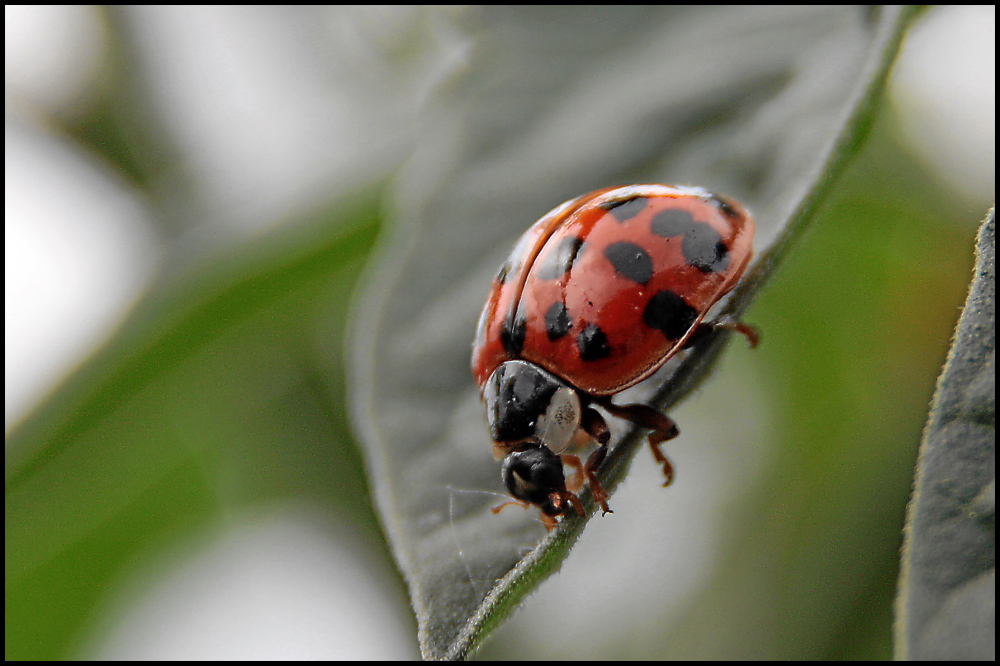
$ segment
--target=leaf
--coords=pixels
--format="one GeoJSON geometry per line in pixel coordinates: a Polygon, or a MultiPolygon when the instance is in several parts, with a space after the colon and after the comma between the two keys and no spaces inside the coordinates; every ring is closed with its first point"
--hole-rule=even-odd
{"type": "Polygon", "coordinates": [[[977,259],[975,273],[948,359],[941,374],[919,454],[915,487],[908,514],[897,607],[896,650],[899,658],[914,660],[995,660],[995,216],[992,208],[981,228],[976,249],[977,259]]]}
{"type": "MultiPolygon", "coordinates": [[[[858,146],[911,11],[796,8],[618,8],[610,9],[484,9],[466,12],[461,29],[468,43],[459,73],[436,95],[420,149],[400,177],[390,216],[393,226],[355,312],[351,385],[354,423],[363,441],[376,499],[397,560],[409,584],[424,658],[463,658],[543,579],[556,570],[587,521],[571,516],[549,535],[532,515],[490,515],[501,486],[467,359],[475,322],[490,281],[512,242],[532,221],[559,202],[600,186],[638,181],[696,184],[737,197],[753,211],[758,222],[758,259],[744,285],[727,301],[726,312],[740,314],[805,227],[836,174],[858,146]]],[[[724,341],[719,336],[654,379],[642,395],[664,408],[673,404],[703,377],[724,341]]],[[[601,473],[602,483],[613,490],[626,472],[639,439],[618,434],[601,473]]]]}
{"type": "Polygon", "coordinates": [[[5,474],[5,551],[6,655],[8,659],[54,659],[67,657],[96,609],[143,557],[175,536],[198,530],[247,504],[275,498],[318,499],[361,521],[370,520],[359,463],[344,422],[334,410],[342,391],[339,357],[351,289],[378,227],[370,195],[351,205],[343,198],[335,210],[292,224],[253,243],[241,244],[180,275],[151,292],[113,338],[7,438],[5,474]]]}

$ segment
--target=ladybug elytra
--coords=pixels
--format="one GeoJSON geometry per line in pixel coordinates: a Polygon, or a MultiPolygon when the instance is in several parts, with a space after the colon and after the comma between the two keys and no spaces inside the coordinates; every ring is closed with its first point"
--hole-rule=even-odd
{"type": "Polygon", "coordinates": [[[737,321],[703,321],[710,309],[739,282],[753,255],[754,220],[739,203],[698,188],[650,184],[605,188],[564,203],[546,214],[525,232],[495,278],[479,320],[472,355],[472,373],[481,390],[496,456],[503,459],[502,482],[516,501],[505,504],[537,505],[547,528],[554,528],[557,517],[571,512],[585,513],[577,494],[585,478],[603,512],[610,512],[607,495],[595,475],[606,454],[611,430],[596,407],[651,431],[648,441],[669,485],[673,475],[672,465],[658,446],[679,433],[672,419],[645,404],[615,405],[611,397],[653,375],[666,361],[712,328],[725,327],[743,333],[754,347],[757,339],[754,329],[737,321]],[[590,441],[599,445],[585,463],[566,451],[590,441]],[[563,465],[574,467],[575,473],[567,483],[563,465]]]}

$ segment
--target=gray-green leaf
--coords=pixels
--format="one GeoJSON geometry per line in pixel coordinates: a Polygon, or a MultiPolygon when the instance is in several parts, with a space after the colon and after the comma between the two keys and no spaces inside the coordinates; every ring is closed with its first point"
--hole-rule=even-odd
{"type": "Polygon", "coordinates": [[[897,610],[896,647],[898,657],[916,660],[995,660],[995,217],[992,209],[978,234],[976,273],[937,390],[920,451],[914,496],[909,510],[897,610]]]}

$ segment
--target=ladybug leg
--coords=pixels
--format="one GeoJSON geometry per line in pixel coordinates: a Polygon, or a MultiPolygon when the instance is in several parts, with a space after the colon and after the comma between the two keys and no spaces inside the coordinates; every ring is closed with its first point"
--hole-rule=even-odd
{"type": "Polygon", "coordinates": [[[663,484],[664,488],[672,483],[674,475],[673,465],[659,447],[659,445],[671,438],[667,437],[655,431],[648,438],[649,445],[656,461],[661,464],[665,480],[663,484]]]}
{"type": "MultiPolygon", "coordinates": [[[[491,513],[498,514],[505,508],[512,505],[519,506],[525,509],[531,509],[531,504],[527,502],[519,500],[512,500],[491,508],[491,513]]],[[[548,515],[540,511],[540,519],[548,531],[552,530],[559,524],[554,516],[548,515]]],[[[581,515],[583,510],[577,498],[573,495],[568,494],[572,499],[569,500],[581,515]]]]}
{"type": "Polygon", "coordinates": [[[599,504],[602,510],[602,514],[613,513],[608,504],[609,494],[602,487],[596,476],[596,471],[607,454],[607,446],[600,446],[588,459],[584,470],[588,480],[594,501],[599,504]]]}
{"type": "Polygon", "coordinates": [[[578,456],[569,454],[563,454],[559,456],[564,464],[573,468],[574,474],[566,479],[566,486],[569,491],[573,493],[578,493],[582,487],[586,476],[583,463],[578,456]]]}
{"type": "Polygon", "coordinates": [[[531,505],[527,502],[520,500],[512,500],[506,502],[502,504],[491,508],[491,512],[494,514],[498,514],[506,507],[514,505],[519,506],[525,509],[529,509],[531,505]]]}
{"type": "Polygon", "coordinates": [[[577,512],[583,515],[582,510],[573,500],[577,499],[574,494],[579,492],[585,479],[589,482],[594,499],[601,507],[603,513],[612,513],[607,503],[609,496],[596,478],[596,471],[605,456],[607,449],[602,446],[589,457],[586,466],[582,462],[578,456],[566,454],[560,456],[563,462],[574,469],[574,475],[567,480],[566,486],[570,493],[568,499],[573,506],[577,508],[577,512]]]}
{"type": "Polygon", "coordinates": [[[652,430],[648,438],[648,442],[655,459],[662,467],[665,480],[663,487],[668,486],[673,480],[674,473],[672,464],[660,448],[660,444],[676,437],[679,433],[676,423],[665,415],[649,406],[641,404],[635,404],[619,406],[608,401],[604,406],[614,416],[627,420],[640,427],[647,428],[652,430]]]}
{"type": "Polygon", "coordinates": [[[602,447],[606,446],[610,441],[611,433],[609,427],[601,414],[596,410],[592,408],[586,408],[581,417],[581,428],[597,442],[602,447]]]}
{"type": "Polygon", "coordinates": [[[756,348],[759,342],[759,334],[755,328],[736,319],[727,317],[715,321],[702,323],[697,326],[682,346],[685,350],[697,344],[716,329],[724,329],[736,332],[742,335],[746,338],[751,349],[756,348]]]}
{"type": "Polygon", "coordinates": [[[611,435],[610,429],[603,417],[598,411],[592,408],[586,408],[583,413],[581,419],[581,428],[597,442],[599,447],[588,459],[583,471],[589,483],[594,501],[600,505],[603,514],[612,513],[607,502],[609,495],[602,487],[596,476],[596,472],[607,453],[607,448],[611,435]]]}
{"type": "Polygon", "coordinates": [[[750,348],[753,349],[757,347],[760,339],[756,328],[736,319],[727,319],[715,324],[716,328],[722,328],[734,331],[744,336],[746,339],[750,348]]]}

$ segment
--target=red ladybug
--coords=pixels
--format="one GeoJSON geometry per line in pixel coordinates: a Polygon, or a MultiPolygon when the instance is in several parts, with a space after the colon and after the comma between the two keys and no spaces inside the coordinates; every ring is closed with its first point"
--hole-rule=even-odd
{"type": "Polygon", "coordinates": [[[648,441],[669,485],[674,471],[658,445],[678,435],[676,424],[661,412],[643,404],[615,405],[611,397],[651,376],[670,358],[716,326],[740,331],[754,347],[758,339],[753,328],[737,321],[703,322],[710,308],[737,284],[751,260],[755,221],[739,203],[698,188],[650,184],[600,189],[565,203],[546,214],[525,232],[495,278],[478,323],[472,356],[472,372],[480,388],[497,457],[503,457],[503,482],[516,501],[503,504],[538,505],[549,530],[571,509],[583,515],[583,506],[576,494],[586,477],[595,501],[608,513],[607,495],[594,474],[606,455],[610,430],[595,404],[614,416],[651,430],[648,441]],[[599,446],[584,466],[578,457],[564,452],[593,439],[599,446]],[[563,470],[564,463],[577,470],[568,487],[563,470]]]}

